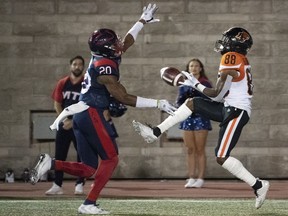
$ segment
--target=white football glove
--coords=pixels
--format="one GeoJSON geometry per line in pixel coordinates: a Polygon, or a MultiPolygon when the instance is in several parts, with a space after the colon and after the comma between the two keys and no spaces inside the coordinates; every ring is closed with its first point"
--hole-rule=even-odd
{"type": "Polygon", "coordinates": [[[158,108],[163,111],[166,112],[171,115],[174,115],[174,111],[175,111],[178,109],[175,107],[166,100],[158,100],[157,103],[157,108],[158,108]]]}
{"type": "Polygon", "coordinates": [[[196,79],[198,78],[195,78],[192,74],[185,71],[181,71],[182,74],[187,78],[184,82],[183,85],[191,86],[191,87],[195,88],[196,86],[196,84],[201,83],[196,79]]]}
{"type": "Polygon", "coordinates": [[[152,7],[151,3],[149,3],[147,7],[145,6],[144,6],[142,15],[141,15],[140,19],[146,20],[144,21],[147,23],[159,22],[161,20],[159,19],[154,19],[154,17],[153,16],[158,9],[158,8],[155,3],[152,7]]]}

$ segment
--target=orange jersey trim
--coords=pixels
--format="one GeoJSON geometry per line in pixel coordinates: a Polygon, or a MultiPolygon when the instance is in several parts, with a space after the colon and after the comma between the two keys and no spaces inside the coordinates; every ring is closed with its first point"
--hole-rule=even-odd
{"type": "Polygon", "coordinates": [[[115,68],[117,68],[117,66],[115,62],[109,59],[103,58],[103,59],[96,61],[93,63],[95,67],[98,67],[104,65],[109,65],[115,68]]]}
{"type": "Polygon", "coordinates": [[[220,68],[222,67],[221,72],[229,70],[235,70],[239,72],[240,74],[237,78],[233,78],[232,82],[237,82],[242,80],[245,76],[245,72],[244,68],[247,63],[248,63],[247,58],[243,55],[236,52],[228,52],[223,55],[221,59],[220,68]]]}

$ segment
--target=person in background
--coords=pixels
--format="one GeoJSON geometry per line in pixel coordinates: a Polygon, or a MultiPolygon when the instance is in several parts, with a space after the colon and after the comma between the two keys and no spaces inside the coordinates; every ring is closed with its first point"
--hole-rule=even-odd
{"type": "MultiPolygon", "coordinates": [[[[210,120],[201,115],[197,113],[192,113],[187,119],[180,123],[179,129],[183,130],[183,139],[184,143],[187,148],[187,162],[189,179],[187,179],[187,183],[185,184],[185,188],[201,188],[204,183],[204,177],[206,166],[206,160],[205,147],[209,130],[212,130],[211,124],[210,120]]],[[[195,58],[190,60],[186,66],[186,71],[192,74],[203,85],[208,87],[212,87],[206,75],[203,63],[198,59],[195,58]]],[[[179,91],[176,103],[179,107],[189,98],[201,97],[208,98],[201,93],[190,86],[183,85],[179,87],[179,91]]]]}
{"type": "MultiPolygon", "coordinates": [[[[82,86],[81,83],[83,82],[84,74],[84,66],[85,62],[82,56],[74,56],[70,61],[70,74],[61,79],[57,82],[56,86],[53,91],[52,96],[54,103],[54,108],[58,116],[66,107],[72,104],[78,103],[82,86]]],[[[72,116],[68,116],[61,124],[58,131],[56,132],[55,149],[55,159],[58,160],[65,161],[67,157],[70,145],[71,141],[72,142],[77,152],[77,142],[73,130],[73,120],[72,116]]],[[[44,193],[47,195],[60,195],[64,193],[62,188],[64,171],[55,171],[55,178],[53,184],[51,188],[44,193]]],[[[74,194],[78,195],[83,193],[83,187],[86,180],[82,177],[78,177],[77,181],[76,181],[74,194]]],[[[77,153],[77,161],[80,162],[79,154],[77,153]]]]}

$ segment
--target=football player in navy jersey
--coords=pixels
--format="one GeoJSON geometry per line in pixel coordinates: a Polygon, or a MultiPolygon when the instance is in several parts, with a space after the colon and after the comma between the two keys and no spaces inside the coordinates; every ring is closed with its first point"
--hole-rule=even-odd
{"type": "MultiPolygon", "coordinates": [[[[52,96],[53,101],[54,99],[54,107],[57,114],[58,115],[67,107],[73,104],[78,103],[82,86],[81,83],[83,82],[84,74],[84,66],[85,62],[82,56],[74,56],[70,61],[70,74],[61,79],[57,82],[56,86],[53,91],[52,96]]],[[[66,160],[70,145],[72,141],[77,152],[77,145],[75,136],[73,130],[72,126],[73,126],[72,116],[70,116],[64,120],[56,133],[55,146],[55,159],[64,161],[66,160]]],[[[59,195],[63,194],[62,184],[63,182],[63,171],[55,171],[55,177],[54,182],[52,186],[49,190],[44,193],[47,195],[59,195]]],[[[84,177],[79,177],[76,182],[75,190],[74,194],[83,194],[84,177]]],[[[79,156],[77,153],[77,161],[81,162],[79,156]]]]}
{"type": "Polygon", "coordinates": [[[99,29],[93,32],[88,41],[92,56],[82,85],[79,107],[73,105],[64,110],[67,112],[74,110],[76,114],[73,116],[73,126],[77,142],[78,150],[82,163],[52,160],[48,154],[41,154],[38,163],[32,171],[30,178],[32,185],[36,183],[42,175],[50,169],[60,170],[73,175],[85,177],[90,177],[95,174],[95,179],[91,189],[83,204],[78,208],[78,212],[84,214],[109,214],[109,212],[102,209],[96,205],[96,201],[101,191],[109,180],[118,163],[118,148],[115,139],[115,132],[102,113],[109,107],[110,95],[123,104],[141,108],[146,107],[154,107],[172,114],[175,109],[167,100],[159,100],[140,97],[127,93],[125,88],[119,81],[120,76],[119,71],[119,65],[121,61],[121,55],[133,44],[144,25],[150,23],[160,21],[152,17],[158,8],[155,4],[153,5],[149,4],[148,6],[143,8],[143,12],[139,20],[128,32],[122,42],[112,29],[99,29]],[[79,108],[79,112],[75,111],[79,108]]]}

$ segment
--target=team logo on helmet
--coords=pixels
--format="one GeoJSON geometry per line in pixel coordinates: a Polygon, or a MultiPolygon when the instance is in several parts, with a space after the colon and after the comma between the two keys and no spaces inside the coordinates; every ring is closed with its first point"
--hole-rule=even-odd
{"type": "Polygon", "coordinates": [[[235,37],[239,42],[244,43],[244,42],[249,40],[250,39],[250,35],[246,32],[242,31],[243,32],[239,32],[235,37]]]}
{"type": "Polygon", "coordinates": [[[251,36],[248,31],[243,28],[239,27],[233,27],[224,32],[221,40],[217,40],[215,44],[214,49],[216,52],[220,52],[222,55],[228,52],[237,52],[246,55],[249,50],[252,46],[253,44],[253,40],[251,36]]]}

